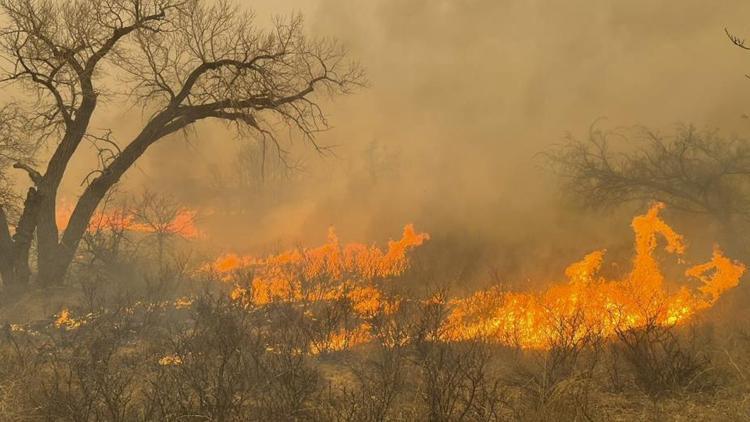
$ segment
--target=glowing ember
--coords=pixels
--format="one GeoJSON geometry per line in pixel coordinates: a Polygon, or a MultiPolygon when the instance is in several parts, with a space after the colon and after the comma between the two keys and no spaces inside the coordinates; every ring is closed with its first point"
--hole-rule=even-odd
{"type": "Polygon", "coordinates": [[[166,355],[158,360],[158,364],[161,366],[178,366],[182,364],[183,362],[180,356],[176,355],[166,355]]]}
{"type": "Polygon", "coordinates": [[[63,328],[67,330],[75,329],[81,326],[82,321],[73,319],[70,312],[67,308],[63,308],[53,323],[56,328],[63,328]]]}

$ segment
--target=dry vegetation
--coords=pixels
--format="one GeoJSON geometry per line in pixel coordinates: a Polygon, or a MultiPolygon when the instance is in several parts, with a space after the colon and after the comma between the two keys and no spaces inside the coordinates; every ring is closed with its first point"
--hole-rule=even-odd
{"type": "MultiPolygon", "coordinates": [[[[2,348],[2,420],[10,420],[384,420],[631,420],[635,418],[662,420],[698,415],[705,420],[741,420],[748,417],[745,357],[750,346],[745,338],[723,338],[688,327],[673,328],[652,326],[626,331],[611,339],[590,338],[579,342],[557,344],[547,351],[516,349],[484,339],[447,343],[433,340],[445,313],[431,305],[412,304],[392,315],[373,315],[374,342],[338,351],[318,351],[312,344],[331,333],[325,324],[316,324],[298,304],[284,303],[250,309],[218,292],[202,294],[184,309],[173,301],[154,302],[128,301],[86,314],[83,306],[75,307],[68,318],[43,320],[21,325],[9,324],[4,328],[2,348]]],[[[322,315],[332,309],[314,309],[322,315]]]]}
{"type": "MultiPolygon", "coordinates": [[[[745,399],[750,392],[747,376],[750,343],[738,326],[713,326],[707,316],[671,325],[655,316],[636,326],[618,325],[613,335],[605,335],[587,321],[583,306],[575,312],[557,315],[544,348],[523,347],[522,337],[514,344],[507,344],[501,332],[487,332],[456,340],[451,333],[461,301],[450,300],[447,291],[415,292],[414,283],[426,276],[409,264],[409,255],[427,263],[441,252],[422,253],[417,247],[428,238],[407,227],[402,238],[383,250],[359,244],[340,245],[333,233],[321,248],[296,249],[261,259],[223,256],[212,264],[184,258],[185,240],[158,242],[159,231],[123,230],[101,223],[93,226],[67,286],[56,292],[56,302],[29,292],[3,306],[4,326],[0,362],[0,420],[130,421],[135,420],[338,420],[343,421],[640,420],[743,420],[750,416],[745,399]],[[41,319],[27,320],[18,315],[47,315],[41,319]],[[56,309],[40,309],[43,303],[56,309]]],[[[168,203],[146,194],[147,202],[133,201],[139,208],[168,203]]],[[[129,227],[142,227],[133,219],[129,227]]]]}

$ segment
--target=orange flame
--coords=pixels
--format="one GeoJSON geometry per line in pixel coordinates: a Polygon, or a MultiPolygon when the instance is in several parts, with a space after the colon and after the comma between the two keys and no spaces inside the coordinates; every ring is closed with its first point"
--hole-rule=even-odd
{"type": "Polygon", "coordinates": [[[502,343],[528,348],[549,348],[566,335],[569,341],[576,341],[587,335],[610,336],[621,330],[643,327],[649,324],[672,325],[680,323],[702,310],[711,307],[725,291],[736,286],[745,270],[744,265],[726,258],[719,248],[715,247],[711,261],[688,269],[684,274],[703,283],[696,291],[684,286],[671,295],[667,290],[664,276],[654,256],[660,236],[666,240],[666,250],[671,253],[681,255],[685,249],[682,237],[672,230],[658,215],[664,204],[656,204],[644,215],[635,217],[632,224],[635,234],[635,255],[632,271],[620,280],[609,280],[597,275],[604,258],[604,251],[596,251],[566,268],[567,283],[553,286],[543,293],[514,293],[491,289],[479,292],[468,298],[451,301],[452,309],[443,328],[444,340],[454,341],[482,337],[502,343]]]}
{"type": "MultiPolygon", "coordinates": [[[[724,292],[737,286],[746,266],[724,256],[716,245],[711,261],[687,269],[684,276],[700,283],[696,290],[683,286],[671,293],[655,255],[660,239],[666,240],[665,251],[679,256],[685,253],[684,239],[659,217],[664,205],[657,202],[646,214],[633,218],[632,225],[635,235],[635,255],[631,271],[619,279],[609,280],[598,274],[604,260],[605,250],[595,251],[565,269],[566,281],[539,293],[509,292],[496,287],[480,291],[468,297],[450,300],[440,297],[429,299],[425,304],[446,305],[449,311],[434,341],[462,341],[479,338],[503,344],[533,349],[548,349],[561,341],[576,342],[589,336],[609,337],[621,330],[643,327],[649,324],[670,325],[679,324],[715,303],[724,292]]],[[[231,254],[222,256],[206,267],[230,280],[229,274],[245,268],[252,277],[239,282],[231,293],[231,298],[247,305],[261,306],[274,302],[334,301],[344,298],[350,301],[352,312],[362,321],[356,328],[333,330],[322,343],[312,345],[312,352],[343,349],[372,340],[369,322],[378,313],[391,314],[398,308],[401,298],[387,298],[373,280],[401,276],[408,266],[407,252],[429,239],[429,235],[415,232],[413,225],[407,225],[400,240],[389,242],[387,251],[358,243],[341,246],[333,229],[329,229],[328,240],[321,248],[295,249],[261,259],[231,254]]]]}
{"type": "Polygon", "coordinates": [[[404,272],[408,263],[406,254],[409,250],[422,244],[430,236],[425,233],[417,233],[412,225],[406,225],[401,240],[389,241],[387,251],[360,243],[348,244],[342,247],[333,228],[329,229],[328,240],[322,247],[307,249],[294,249],[262,259],[231,254],[222,256],[205,268],[212,269],[225,277],[242,268],[250,271],[255,275],[248,285],[237,285],[231,294],[231,298],[258,305],[268,304],[275,301],[332,300],[346,296],[353,301],[355,308],[364,312],[371,311],[379,305],[380,293],[374,286],[367,284],[373,280],[399,276],[404,272]]]}
{"type": "MultiPolygon", "coordinates": [[[[333,228],[329,229],[327,242],[318,248],[306,249],[294,249],[262,259],[232,254],[223,255],[203,269],[218,272],[226,280],[231,280],[231,274],[239,270],[245,270],[253,275],[252,279],[243,281],[236,285],[230,294],[231,298],[248,306],[260,306],[275,302],[331,302],[343,299],[349,300],[352,311],[361,321],[349,329],[342,327],[334,328],[321,338],[314,339],[310,345],[310,352],[314,354],[343,350],[372,341],[371,326],[367,321],[379,313],[390,314],[397,309],[398,303],[385,298],[375,281],[401,275],[408,266],[407,252],[423,244],[430,236],[425,233],[417,233],[411,224],[404,227],[401,239],[388,242],[387,250],[359,243],[353,243],[342,246],[333,228]]],[[[307,311],[306,316],[314,319],[313,313],[307,311]]]]}

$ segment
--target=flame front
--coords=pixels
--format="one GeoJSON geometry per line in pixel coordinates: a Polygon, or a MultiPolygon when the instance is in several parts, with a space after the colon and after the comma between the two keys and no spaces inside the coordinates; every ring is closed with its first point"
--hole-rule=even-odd
{"type": "MultiPolygon", "coordinates": [[[[449,311],[434,340],[452,342],[479,338],[511,346],[534,349],[547,349],[562,341],[575,342],[590,336],[609,337],[618,331],[642,327],[648,324],[673,325],[681,323],[700,311],[712,306],[724,292],[736,286],[745,270],[745,265],[726,258],[717,245],[709,262],[691,267],[684,274],[701,284],[696,290],[683,286],[671,293],[655,255],[661,237],[666,241],[666,252],[681,256],[685,251],[684,240],[659,217],[664,204],[656,204],[645,214],[634,218],[632,224],[635,235],[635,253],[632,270],[620,279],[609,280],[599,275],[605,251],[592,252],[565,270],[566,282],[553,285],[544,292],[510,292],[495,288],[479,291],[468,297],[449,300],[434,297],[424,303],[446,305],[449,311]]],[[[389,242],[387,251],[358,243],[341,246],[333,229],[329,230],[328,241],[323,246],[311,249],[294,249],[262,259],[230,254],[221,257],[206,267],[221,274],[226,281],[241,268],[253,275],[235,285],[230,297],[248,306],[261,306],[276,302],[329,302],[344,299],[350,301],[352,311],[361,322],[354,328],[335,330],[320,344],[313,345],[312,351],[340,350],[369,341],[372,337],[368,320],[378,313],[392,313],[403,299],[386,295],[375,281],[400,276],[409,267],[408,252],[430,238],[427,234],[417,232],[408,224],[400,240],[389,242]]]]}
{"type": "Polygon", "coordinates": [[[541,293],[523,293],[505,292],[495,288],[479,292],[468,298],[450,301],[452,310],[442,332],[445,340],[454,341],[482,337],[506,344],[529,348],[548,348],[562,341],[574,342],[591,335],[606,337],[614,335],[617,331],[643,327],[649,324],[670,325],[679,324],[700,311],[712,306],[725,291],[736,286],[745,270],[745,265],[727,259],[716,245],[711,261],[690,268],[685,272],[686,276],[700,281],[701,285],[696,291],[683,286],[673,293],[668,292],[664,276],[655,257],[659,236],[666,240],[666,251],[680,256],[685,250],[683,239],[658,216],[664,204],[655,204],[646,214],[633,219],[632,226],[635,233],[635,255],[631,272],[619,280],[608,280],[598,275],[604,256],[604,251],[593,252],[566,269],[567,282],[556,285],[541,293]]]}
{"type": "Polygon", "coordinates": [[[237,285],[231,294],[234,299],[257,305],[267,304],[276,301],[307,301],[333,300],[346,296],[353,301],[355,310],[367,311],[378,306],[381,293],[373,284],[374,280],[400,276],[408,266],[407,251],[420,245],[430,237],[424,233],[417,233],[412,225],[407,225],[400,240],[390,241],[386,251],[360,243],[348,244],[342,247],[333,228],[329,229],[328,242],[318,248],[306,249],[294,249],[262,259],[238,256],[233,254],[224,255],[207,267],[226,277],[238,269],[246,269],[254,274],[249,285],[237,285]]]}

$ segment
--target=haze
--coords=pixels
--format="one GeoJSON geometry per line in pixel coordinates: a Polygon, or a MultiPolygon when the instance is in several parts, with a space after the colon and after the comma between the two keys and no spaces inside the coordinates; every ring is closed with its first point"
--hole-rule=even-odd
{"type": "MultiPolygon", "coordinates": [[[[565,249],[571,259],[585,250],[600,246],[596,239],[570,240],[570,234],[584,229],[575,211],[563,209],[556,179],[537,156],[567,135],[585,136],[592,123],[607,128],[642,125],[667,132],[680,122],[721,129],[723,133],[743,135],[750,122],[742,117],[750,85],[743,75],[750,70],[750,56],[729,43],[723,28],[750,36],[745,17],[750,15],[750,4],[738,1],[717,2],[691,1],[574,2],[469,0],[285,1],[262,0],[246,3],[256,11],[258,26],[264,26],[272,16],[302,12],[311,35],[340,38],[367,70],[369,86],[357,93],[327,104],[332,129],[317,136],[320,145],[334,146],[332,155],[323,156],[294,136],[286,146],[303,165],[271,195],[258,195],[253,213],[221,218],[202,217],[214,243],[247,253],[272,244],[308,243],[321,240],[327,227],[334,224],[344,239],[380,241],[395,235],[409,221],[434,234],[457,231],[491,242],[511,242],[509,238],[535,239],[524,245],[536,245],[545,238],[567,238],[565,249]]],[[[126,177],[126,190],[143,188],[175,194],[184,202],[205,209],[215,209],[208,182],[217,169],[225,169],[244,140],[234,140],[223,127],[203,124],[187,143],[176,139],[157,144],[126,177]]],[[[127,130],[128,113],[111,112],[102,124],[127,130]]],[[[618,236],[626,243],[630,211],[617,220],[618,236]]],[[[73,172],[67,179],[68,192],[78,192],[80,177],[73,172]]]]}

